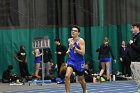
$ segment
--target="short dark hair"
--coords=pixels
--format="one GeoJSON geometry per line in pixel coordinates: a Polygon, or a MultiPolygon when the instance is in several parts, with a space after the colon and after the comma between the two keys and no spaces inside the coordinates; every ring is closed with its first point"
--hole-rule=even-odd
{"type": "Polygon", "coordinates": [[[135,26],[139,28],[140,30],[140,23],[135,23],[131,25],[134,26],[135,26]]]}
{"type": "Polygon", "coordinates": [[[20,48],[21,50],[26,47],[24,45],[20,45],[20,48]]]}
{"type": "Polygon", "coordinates": [[[77,28],[78,30],[79,33],[80,31],[80,27],[76,25],[73,25],[72,28],[77,28]]]}
{"type": "Polygon", "coordinates": [[[61,39],[57,38],[53,41],[57,41],[60,42],[60,40],[61,39]]]}
{"type": "Polygon", "coordinates": [[[8,67],[9,70],[12,70],[13,68],[12,64],[11,66],[10,64],[8,67]]]}

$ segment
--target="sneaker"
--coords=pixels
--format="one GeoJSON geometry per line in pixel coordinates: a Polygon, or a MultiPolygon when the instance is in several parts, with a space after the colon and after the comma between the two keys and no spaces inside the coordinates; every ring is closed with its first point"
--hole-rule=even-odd
{"type": "Polygon", "coordinates": [[[17,83],[10,83],[10,85],[25,85],[23,83],[19,82],[17,83]]]}
{"type": "Polygon", "coordinates": [[[102,77],[100,77],[100,82],[105,82],[106,80],[102,77]]]}

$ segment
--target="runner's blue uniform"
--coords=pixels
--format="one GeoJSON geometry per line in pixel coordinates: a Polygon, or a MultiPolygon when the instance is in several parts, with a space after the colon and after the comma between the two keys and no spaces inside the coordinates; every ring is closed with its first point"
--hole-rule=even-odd
{"type": "MultiPolygon", "coordinates": [[[[68,66],[72,67],[75,72],[81,72],[79,73],[84,72],[84,67],[85,61],[84,60],[84,56],[80,54],[75,52],[74,49],[70,48],[70,57],[67,61],[67,66],[68,66]]],[[[74,44],[75,48],[81,49],[80,48],[77,43],[80,38],[78,38],[74,44]]],[[[72,39],[71,38],[71,40],[72,40],[72,39]]]]}

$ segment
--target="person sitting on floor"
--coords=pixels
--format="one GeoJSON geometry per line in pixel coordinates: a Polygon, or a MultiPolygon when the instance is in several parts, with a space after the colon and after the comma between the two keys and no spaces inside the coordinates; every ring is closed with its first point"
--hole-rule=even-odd
{"type": "Polygon", "coordinates": [[[2,83],[9,83],[15,81],[17,80],[15,79],[19,78],[15,75],[12,75],[11,73],[13,69],[13,66],[11,65],[9,65],[7,69],[3,72],[2,77],[2,83]]]}

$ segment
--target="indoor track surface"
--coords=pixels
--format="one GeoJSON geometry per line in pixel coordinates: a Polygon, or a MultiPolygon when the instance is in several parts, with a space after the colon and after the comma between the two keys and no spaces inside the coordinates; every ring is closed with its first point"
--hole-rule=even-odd
{"type": "MultiPolygon", "coordinates": [[[[138,88],[135,82],[133,81],[116,81],[114,82],[95,83],[87,83],[87,85],[88,93],[138,93],[138,88]]],[[[20,86],[11,86],[12,87],[18,87],[22,88],[19,90],[13,89],[14,90],[9,90],[1,92],[2,93],[65,93],[65,88],[64,84],[50,84],[41,86],[39,85],[34,85],[30,86],[27,84],[20,86]],[[24,86],[28,87],[28,89],[24,87],[24,86]]],[[[79,83],[72,83],[71,86],[71,93],[82,93],[82,91],[81,87],[79,83]]],[[[10,88],[10,84],[9,86],[10,88]]]]}

